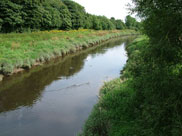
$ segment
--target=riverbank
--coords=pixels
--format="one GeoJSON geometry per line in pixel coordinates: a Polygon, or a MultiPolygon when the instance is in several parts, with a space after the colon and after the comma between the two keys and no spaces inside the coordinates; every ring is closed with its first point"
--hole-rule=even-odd
{"type": "Polygon", "coordinates": [[[127,57],[124,46],[132,42],[137,36],[123,36],[125,37],[114,38],[98,45],[66,56],[64,58],[60,57],[47,62],[43,65],[25,71],[5,78],[3,82],[0,82],[0,98],[1,102],[0,115],[0,131],[2,136],[16,135],[20,136],[31,135],[48,136],[52,135],[57,136],[73,136],[80,132],[93,107],[97,102],[98,98],[99,88],[103,85],[103,81],[105,81],[119,77],[121,68],[126,64],[127,57]],[[19,122],[24,122],[21,126],[16,127],[19,122]],[[16,118],[19,114],[23,115],[23,118],[16,118]]]}
{"type": "Polygon", "coordinates": [[[39,65],[52,59],[58,57],[64,56],[70,53],[72,53],[98,44],[104,41],[106,41],[112,38],[117,37],[135,34],[137,34],[135,31],[131,30],[124,30],[120,31],[116,30],[103,31],[87,30],[81,30],[63,31],[55,30],[53,31],[47,31],[31,33],[15,34],[1,34],[0,37],[0,71],[1,79],[3,79],[3,76],[8,76],[22,71],[25,69],[29,69],[34,66],[39,65]]]}
{"type": "Polygon", "coordinates": [[[138,62],[139,64],[140,58],[140,52],[148,42],[147,38],[142,36],[142,37],[137,38],[133,43],[126,46],[127,53],[128,55],[128,59],[127,63],[122,71],[122,75],[120,79],[116,79],[107,83],[102,87],[100,91],[100,95],[98,104],[95,105],[89,117],[84,126],[82,135],[80,136],[89,136],[93,135],[104,136],[119,136],[124,135],[128,136],[136,134],[137,126],[135,126],[134,118],[135,114],[133,110],[133,112],[130,110],[134,109],[132,103],[134,95],[135,97],[135,92],[133,88],[134,84],[133,83],[133,78],[131,73],[135,64],[136,66],[138,62]]]}
{"type": "MultiPolygon", "coordinates": [[[[103,42],[98,46],[94,46],[90,48],[72,53],[64,57],[58,57],[49,61],[44,63],[44,65],[41,65],[36,67],[32,67],[31,70],[26,70],[24,71],[5,78],[4,78],[3,82],[0,82],[0,92],[4,90],[6,90],[6,88],[8,88],[15,85],[15,84],[22,83],[25,79],[30,77],[32,74],[36,73],[42,73],[42,75],[44,75],[42,80],[46,79],[46,76],[49,80],[50,79],[49,74],[52,75],[54,74],[56,76],[63,72],[64,71],[66,71],[67,75],[66,73],[67,76],[70,72],[70,68],[66,68],[67,65],[68,67],[67,61],[68,61],[71,68],[76,67],[76,69],[71,69],[71,71],[78,72],[79,72],[81,68],[82,68],[84,63],[82,62],[75,62],[71,61],[74,57],[74,61],[76,58],[80,58],[80,54],[84,54],[82,59],[84,60],[84,58],[88,52],[92,52],[93,53],[97,51],[98,50],[100,50],[106,46],[110,45],[109,46],[108,48],[112,47],[111,43],[113,43],[113,45],[118,44],[120,44],[120,41],[124,41],[129,42],[133,41],[136,37],[137,36],[125,36],[123,37],[113,38],[113,39],[103,42]],[[48,72],[42,72],[44,68],[45,69],[50,69],[46,71],[52,71],[52,70],[54,66],[55,72],[53,73],[49,72],[47,75],[43,74],[48,72]],[[64,66],[59,66],[61,64],[64,66]],[[74,65],[79,65],[79,67],[77,66],[74,65]],[[62,64],[63,63],[65,64],[62,64]]],[[[38,74],[34,74],[36,75],[38,74]]]]}

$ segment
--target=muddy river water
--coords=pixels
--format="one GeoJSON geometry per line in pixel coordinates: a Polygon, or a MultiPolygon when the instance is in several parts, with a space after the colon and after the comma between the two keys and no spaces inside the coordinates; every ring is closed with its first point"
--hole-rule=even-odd
{"type": "Polygon", "coordinates": [[[2,82],[0,84],[0,136],[76,136],[81,130],[85,121],[89,115],[95,103],[97,103],[99,91],[104,82],[119,77],[121,71],[127,60],[127,55],[125,49],[125,45],[135,38],[133,37],[124,37],[126,38],[112,40],[101,45],[90,48],[68,56],[62,59],[58,58],[53,60],[50,62],[43,65],[7,78],[2,82]]]}

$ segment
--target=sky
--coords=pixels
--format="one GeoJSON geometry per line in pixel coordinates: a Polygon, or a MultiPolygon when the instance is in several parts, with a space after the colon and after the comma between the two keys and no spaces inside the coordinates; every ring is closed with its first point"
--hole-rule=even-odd
{"type": "Polygon", "coordinates": [[[86,12],[91,13],[89,14],[99,15],[103,15],[109,18],[114,17],[116,18],[114,19],[122,19],[124,21],[126,16],[127,16],[129,11],[127,9],[127,5],[128,3],[132,3],[131,0],[72,0],[78,3],[84,7],[85,7],[86,12]]]}

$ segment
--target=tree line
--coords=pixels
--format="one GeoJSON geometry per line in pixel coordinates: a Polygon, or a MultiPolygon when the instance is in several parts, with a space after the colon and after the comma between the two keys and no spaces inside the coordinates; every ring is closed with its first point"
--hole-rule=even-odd
{"type": "Polygon", "coordinates": [[[28,32],[40,30],[48,30],[57,29],[66,30],[83,28],[85,29],[106,30],[119,29],[119,30],[128,28],[129,29],[133,29],[137,30],[141,27],[140,23],[136,21],[136,19],[129,16],[126,17],[126,24],[122,20],[118,20],[114,18],[109,19],[104,16],[98,16],[90,14],[86,12],[84,7],[73,1],[69,0],[14,0],[0,0],[0,32],[4,33],[13,32],[28,32]]]}

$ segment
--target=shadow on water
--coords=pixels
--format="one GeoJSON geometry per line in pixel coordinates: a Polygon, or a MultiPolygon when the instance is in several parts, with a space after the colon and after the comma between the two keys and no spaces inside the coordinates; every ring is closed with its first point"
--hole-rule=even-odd
{"type": "MultiPolygon", "coordinates": [[[[96,46],[76,53],[65,57],[60,59],[60,58],[55,59],[41,66],[37,67],[34,68],[28,71],[23,72],[10,77],[6,77],[4,81],[0,83],[0,117],[2,113],[6,113],[11,111],[16,110],[22,107],[33,107],[34,104],[38,101],[40,101],[45,90],[46,86],[47,86],[58,80],[64,79],[68,79],[70,78],[82,70],[86,61],[86,58],[90,55],[93,57],[98,55],[99,54],[103,54],[111,48],[118,46],[121,46],[121,43],[125,42],[126,45],[136,37],[127,37],[123,38],[111,40],[102,44],[102,46],[96,46]]],[[[88,74],[92,74],[94,73],[90,73],[88,74]]]]}

